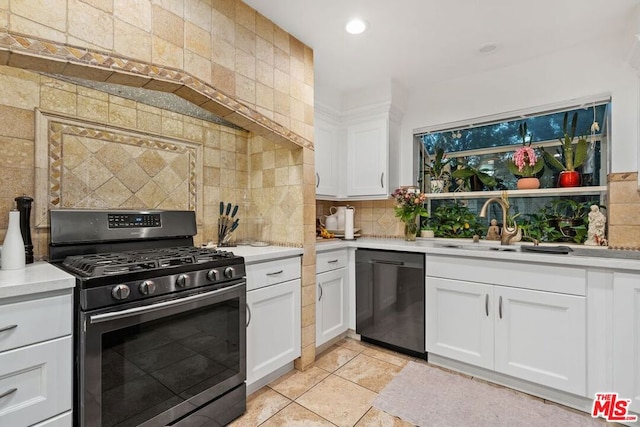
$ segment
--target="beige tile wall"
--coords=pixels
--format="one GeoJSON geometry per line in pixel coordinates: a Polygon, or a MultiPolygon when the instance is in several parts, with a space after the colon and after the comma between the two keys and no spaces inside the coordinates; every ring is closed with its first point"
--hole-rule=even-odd
{"type": "MultiPolygon", "coordinates": [[[[75,118],[116,126],[120,129],[126,127],[140,131],[157,133],[160,129],[166,135],[191,143],[201,144],[204,148],[202,177],[203,191],[201,226],[196,239],[198,243],[213,240],[217,224],[218,206],[219,201],[240,202],[239,197],[248,186],[248,133],[103,93],[28,71],[7,67],[0,67],[0,117],[9,125],[0,127],[0,149],[4,154],[0,158],[0,239],[4,239],[8,218],[8,210],[15,206],[14,198],[18,195],[35,195],[35,123],[34,110],[37,108],[75,118]]],[[[47,255],[47,229],[36,229],[34,233],[34,251],[37,258],[47,255]]],[[[103,156],[109,156],[108,149],[103,156]]],[[[40,207],[34,205],[34,212],[40,207]]],[[[95,191],[100,194],[100,186],[95,191]]]]}
{"type": "Polygon", "coordinates": [[[614,173],[609,175],[608,179],[609,183],[608,204],[607,214],[608,218],[609,247],[613,248],[622,249],[640,250],[640,193],[638,190],[638,174],[634,172],[632,173],[614,173]]]}
{"type": "Polygon", "coordinates": [[[361,235],[371,237],[397,238],[404,237],[404,224],[395,216],[393,208],[395,204],[394,200],[390,199],[386,200],[364,201],[340,202],[322,201],[320,200],[316,201],[316,216],[321,218],[324,223],[324,216],[330,214],[330,208],[333,206],[342,206],[349,205],[354,206],[355,210],[354,217],[354,224],[356,228],[361,228],[361,235]]]}
{"type": "Polygon", "coordinates": [[[164,79],[173,80],[172,74],[156,68],[165,67],[186,72],[191,77],[177,76],[177,83],[188,83],[193,78],[212,87],[257,114],[247,113],[259,123],[262,116],[309,141],[313,141],[313,51],[240,0],[217,0],[213,1],[191,0],[138,0],[134,2],[121,0],[60,0],[14,1],[0,2],[0,27],[9,37],[0,37],[0,45],[5,44],[15,53],[28,52],[28,56],[4,56],[13,66],[46,68],[50,71],[96,78],[110,78],[107,71],[124,67],[132,78],[114,77],[127,84],[140,85],[147,83],[134,75],[158,75],[164,79]],[[62,53],[60,49],[22,38],[17,35],[24,35],[62,46],[75,46],[95,52],[70,51],[62,53]],[[105,69],[105,73],[66,65],[69,60],[105,69]],[[104,54],[112,54],[120,58],[104,62],[104,54]],[[42,64],[42,57],[57,61],[42,64]]]}

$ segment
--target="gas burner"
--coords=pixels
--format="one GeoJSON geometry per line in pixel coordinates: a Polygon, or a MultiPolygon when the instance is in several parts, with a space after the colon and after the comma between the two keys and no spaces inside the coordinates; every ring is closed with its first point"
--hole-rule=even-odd
{"type": "Polygon", "coordinates": [[[84,277],[96,277],[114,275],[145,270],[150,271],[191,264],[200,264],[234,257],[234,253],[212,249],[189,247],[174,247],[170,248],[161,248],[145,250],[128,251],[113,253],[102,253],[98,254],[67,256],[62,265],[69,270],[84,277]]]}

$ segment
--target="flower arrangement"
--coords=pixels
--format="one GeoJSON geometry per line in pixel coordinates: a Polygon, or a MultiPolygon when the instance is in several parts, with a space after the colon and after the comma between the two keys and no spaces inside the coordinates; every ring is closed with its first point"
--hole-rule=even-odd
{"type": "Polygon", "coordinates": [[[528,134],[527,131],[527,125],[525,121],[519,125],[519,132],[522,138],[522,147],[518,148],[514,153],[511,160],[507,161],[507,167],[511,173],[517,176],[526,178],[529,177],[536,177],[544,167],[544,162],[531,146],[531,140],[527,143],[526,138],[528,134]]]}
{"type": "Polygon", "coordinates": [[[395,215],[400,218],[404,222],[414,221],[418,216],[427,217],[429,212],[423,206],[428,196],[415,187],[403,187],[395,190],[392,195],[396,202],[396,206],[394,207],[395,215]]]}

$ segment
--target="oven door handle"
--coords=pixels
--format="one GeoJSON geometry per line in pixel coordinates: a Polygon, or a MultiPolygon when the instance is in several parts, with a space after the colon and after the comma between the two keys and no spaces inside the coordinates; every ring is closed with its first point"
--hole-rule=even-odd
{"type": "Polygon", "coordinates": [[[172,307],[180,306],[204,299],[208,298],[221,292],[231,290],[246,284],[243,282],[238,284],[213,291],[208,292],[168,301],[162,302],[147,306],[132,308],[120,311],[94,315],[90,316],[90,323],[93,324],[122,319],[137,315],[145,314],[172,307]]]}

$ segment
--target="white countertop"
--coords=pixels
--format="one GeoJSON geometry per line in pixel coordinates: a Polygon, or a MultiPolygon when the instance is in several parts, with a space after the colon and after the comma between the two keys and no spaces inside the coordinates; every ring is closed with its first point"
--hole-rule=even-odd
{"type": "Polygon", "coordinates": [[[240,245],[235,247],[219,248],[221,250],[226,250],[232,252],[236,255],[244,257],[246,264],[251,264],[259,262],[267,261],[296,256],[300,256],[305,251],[301,248],[274,246],[255,247],[251,246],[240,245]]]}
{"type": "Polygon", "coordinates": [[[0,269],[0,299],[52,291],[71,288],[75,287],[75,277],[46,262],[40,261],[32,264],[27,264],[24,269],[16,270],[4,270],[0,269]]]}
{"type": "MultiPolygon", "coordinates": [[[[640,271],[640,253],[628,253],[629,257],[638,259],[627,259],[607,256],[621,251],[609,251],[605,248],[589,247],[561,243],[547,244],[545,246],[569,246],[578,253],[593,253],[593,256],[569,254],[547,254],[515,251],[511,252],[499,250],[481,250],[482,248],[491,247],[500,248],[500,242],[492,241],[481,241],[475,245],[470,239],[419,238],[414,242],[408,242],[401,239],[367,238],[360,238],[353,241],[318,241],[316,245],[316,252],[322,252],[344,248],[356,248],[414,252],[433,254],[453,255],[463,257],[486,258],[496,260],[509,260],[550,264],[573,265],[577,266],[640,271]],[[452,248],[442,247],[443,244],[458,244],[469,248],[452,248]]],[[[519,242],[510,246],[517,247],[532,244],[519,242]]]]}

